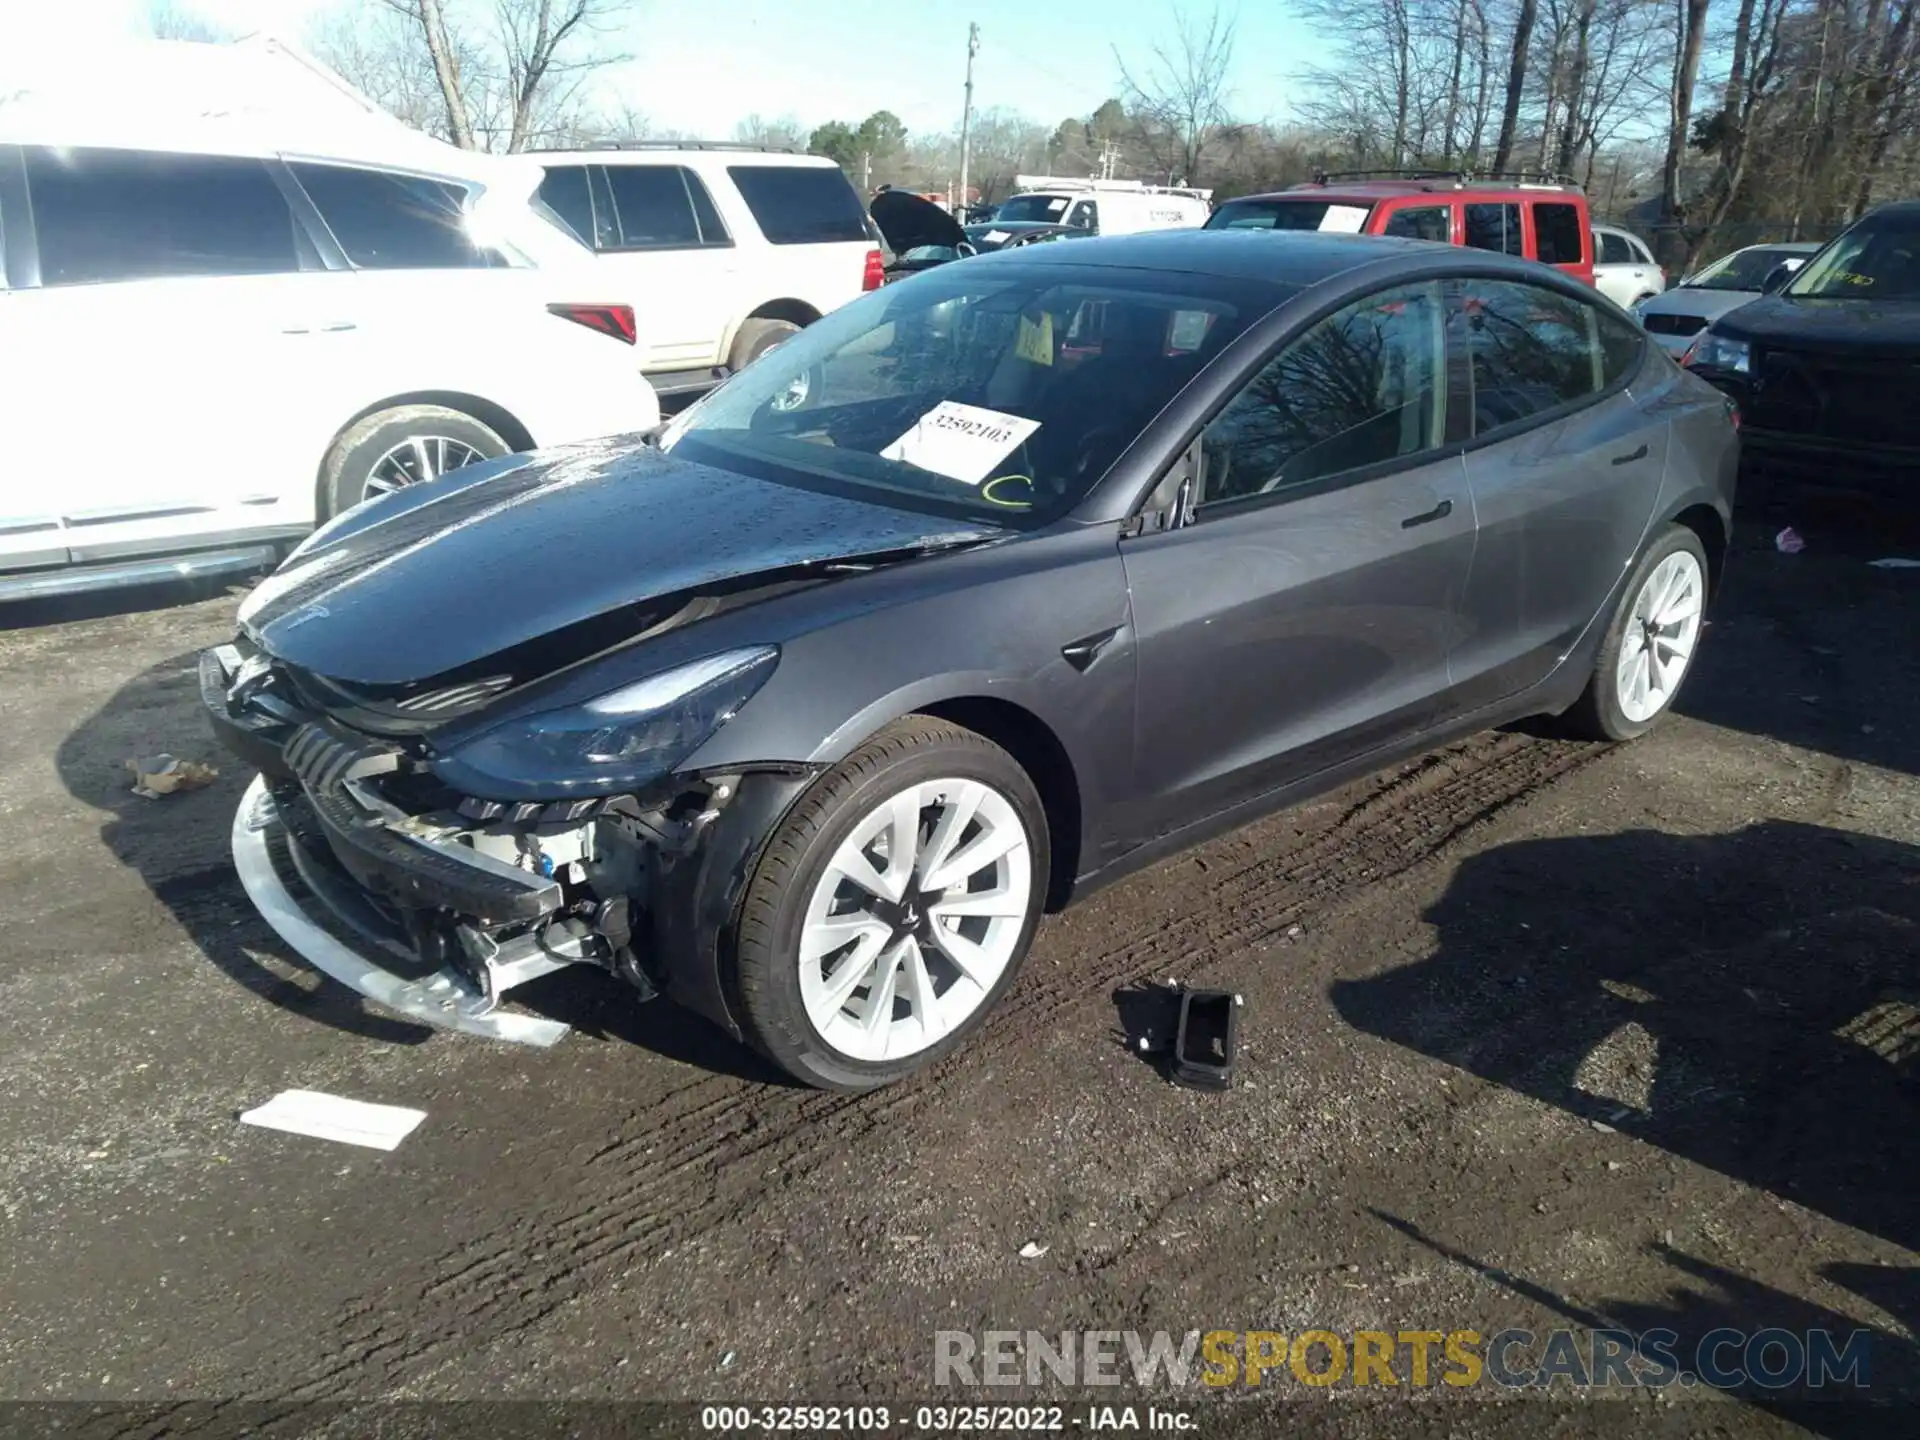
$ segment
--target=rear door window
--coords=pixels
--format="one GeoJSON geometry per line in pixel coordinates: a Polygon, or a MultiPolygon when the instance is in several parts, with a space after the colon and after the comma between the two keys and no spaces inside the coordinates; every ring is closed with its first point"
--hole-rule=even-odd
{"type": "Polygon", "coordinates": [[[167,277],[269,274],[299,271],[307,237],[299,233],[291,210],[262,160],[249,158],[193,156],[110,149],[26,147],[23,156],[44,286],[56,286],[167,277]]]}
{"type": "Polygon", "coordinates": [[[398,172],[295,161],[289,166],[352,265],[364,269],[450,269],[481,268],[506,264],[498,252],[475,244],[466,229],[467,188],[454,182],[398,172]]]}
{"type": "MultiPolygon", "coordinates": [[[[1552,265],[1580,264],[1584,258],[1580,210],[1572,204],[1536,202],[1533,206],[1538,261],[1552,265]]],[[[1631,263],[1630,251],[1625,263],[1631,263]]]]}
{"type": "Polygon", "coordinates": [[[604,170],[617,217],[618,248],[631,249],[661,249],[692,248],[730,243],[703,183],[688,168],[675,165],[610,164],[604,170]]]}
{"type": "Polygon", "coordinates": [[[1512,255],[1524,255],[1520,207],[1517,203],[1471,203],[1465,206],[1465,242],[1466,246],[1512,255]]]}
{"type": "Polygon", "coordinates": [[[588,167],[581,165],[548,167],[539,189],[539,198],[563,220],[581,242],[592,248],[595,243],[594,217],[588,177],[588,167]]]}
{"type": "MultiPolygon", "coordinates": [[[[1469,363],[1474,434],[1483,435],[1575,403],[1599,392],[1612,378],[1601,342],[1598,309],[1551,290],[1519,282],[1470,280],[1460,286],[1450,326],[1469,363]]],[[[1625,351],[1618,351],[1612,364],[1620,370],[1628,363],[1625,351]]]]}
{"type": "Polygon", "coordinates": [[[1451,206],[1419,206],[1400,208],[1392,212],[1383,231],[1383,235],[1446,243],[1451,242],[1451,206]]]}
{"type": "Polygon", "coordinates": [[[737,165],[727,170],[768,242],[777,245],[869,241],[866,214],[850,183],[837,166],[737,165]]]}

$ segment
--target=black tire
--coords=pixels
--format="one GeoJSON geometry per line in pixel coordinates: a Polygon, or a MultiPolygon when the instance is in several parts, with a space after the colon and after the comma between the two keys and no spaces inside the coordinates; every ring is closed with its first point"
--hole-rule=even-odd
{"type": "Polygon", "coordinates": [[[735,372],[742,370],[754,360],[800,332],[801,327],[791,322],[775,319],[750,319],[743,323],[737,334],[729,355],[729,368],[735,372]]]}
{"type": "Polygon", "coordinates": [[[797,1079],[819,1088],[857,1093],[897,1081],[951,1053],[979,1027],[1017,977],[1044,908],[1048,885],[1049,839],[1044,808],[1026,771],[1006,752],[976,732],[933,718],[912,716],[891,724],[815,782],[801,797],[762,852],[743,899],[731,960],[747,1036],[754,1047],[797,1079]],[[934,1045],[901,1059],[876,1062],[850,1057],[824,1041],[807,1015],[800,991],[800,935],[809,901],[837,847],[875,807],[910,784],[941,778],[973,779],[994,788],[1011,804],[1026,831],[1032,868],[1029,909],[1005,971],[972,1014],[934,1045]]]}
{"type": "Polygon", "coordinates": [[[1698,566],[1703,585],[1711,574],[1706,554],[1698,536],[1683,526],[1671,523],[1656,535],[1629,577],[1616,606],[1585,691],[1564,717],[1565,729],[1578,737],[1619,742],[1633,739],[1653,728],[1669,711],[1691,673],[1692,660],[1698,655],[1699,636],[1683,672],[1663,706],[1654,715],[1639,721],[1629,719],[1620,706],[1616,679],[1623,645],[1637,599],[1656,566],[1681,550],[1691,554],[1698,566]]]}
{"type": "Polygon", "coordinates": [[[372,413],[348,428],[336,440],[323,463],[318,499],[322,521],[353,507],[366,498],[368,481],[376,463],[396,448],[415,438],[450,440],[478,452],[480,458],[493,458],[507,454],[513,449],[496,431],[470,416],[445,407],[425,404],[400,406],[372,413]]]}

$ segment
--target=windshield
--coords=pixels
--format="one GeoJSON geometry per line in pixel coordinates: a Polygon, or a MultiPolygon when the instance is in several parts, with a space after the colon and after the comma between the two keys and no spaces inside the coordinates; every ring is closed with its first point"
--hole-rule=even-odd
{"type": "Polygon", "coordinates": [[[1798,264],[1806,260],[1808,253],[1767,248],[1755,248],[1738,251],[1722,258],[1681,282],[1681,288],[1694,288],[1729,291],[1760,292],[1768,275],[1783,262],[1798,264]]]}
{"type": "Polygon", "coordinates": [[[1064,195],[1028,194],[1012,197],[1000,205],[992,218],[998,222],[1027,222],[1062,223],[1072,198],[1064,195]]]}
{"type": "Polygon", "coordinates": [[[1784,293],[1802,298],[1893,300],[1920,300],[1920,214],[1864,221],[1837,238],[1802,269],[1784,293]]]}
{"type": "Polygon", "coordinates": [[[1248,199],[1225,202],[1209,219],[1204,228],[1269,229],[1360,233],[1371,210],[1368,206],[1312,200],[1248,199]]]}
{"type": "Polygon", "coordinates": [[[1293,291],[1283,284],[1198,275],[995,261],[929,270],[842,307],[753,363],[682,415],[662,433],[661,447],[712,466],[913,509],[1020,526],[1043,524],[1078,503],[1159,411],[1231,340],[1293,291]]]}

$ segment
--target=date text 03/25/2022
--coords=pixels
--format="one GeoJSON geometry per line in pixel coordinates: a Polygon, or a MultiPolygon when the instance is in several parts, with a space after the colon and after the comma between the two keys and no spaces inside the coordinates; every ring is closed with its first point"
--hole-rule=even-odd
{"type": "Polygon", "coordinates": [[[1192,1432],[1199,1424],[1190,1410],[1145,1404],[1055,1405],[959,1405],[883,1406],[711,1405],[701,1408],[701,1429],[721,1433],[861,1432],[880,1433],[896,1429],[916,1434],[975,1433],[1117,1432],[1133,1431],[1167,1433],[1192,1432]]]}

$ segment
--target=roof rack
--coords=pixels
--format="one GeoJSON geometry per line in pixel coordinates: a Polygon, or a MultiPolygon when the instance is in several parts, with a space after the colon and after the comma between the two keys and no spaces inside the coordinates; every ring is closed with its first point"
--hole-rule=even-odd
{"type": "Polygon", "coordinates": [[[754,144],[747,142],[700,140],[627,140],[623,141],[595,141],[575,146],[551,146],[529,147],[530,152],[541,153],[556,151],[717,151],[789,154],[803,153],[791,147],[754,144]]]}
{"type": "Polygon", "coordinates": [[[1517,184],[1580,188],[1574,176],[1558,172],[1517,170],[1481,171],[1392,168],[1371,170],[1317,171],[1310,183],[1321,186],[1345,180],[1394,179],[1412,182],[1446,182],[1454,188],[1463,188],[1469,184],[1493,181],[1504,181],[1517,184]]]}

